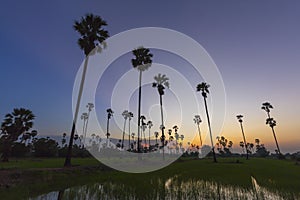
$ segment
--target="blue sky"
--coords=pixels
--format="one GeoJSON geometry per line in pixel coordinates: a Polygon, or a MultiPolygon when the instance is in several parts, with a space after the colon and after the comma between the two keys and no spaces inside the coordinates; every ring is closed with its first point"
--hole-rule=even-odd
{"type": "Polygon", "coordinates": [[[297,115],[300,111],[299,102],[300,70],[299,66],[300,44],[299,35],[300,3],[296,1],[250,1],[246,2],[236,1],[191,1],[187,2],[179,1],[79,1],[2,1],[0,11],[0,21],[1,25],[0,38],[1,47],[0,52],[1,65],[0,82],[1,95],[0,106],[0,117],[11,111],[15,107],[25,107],[30,109],[37,115],[36,126],[40,134],[51,135],[70,131],[72,116],[71,106],[73,85],[77,71],[84,58],[83,52],[77,46],[78,35],[72,28],[73,21],[90,12],[101,16],[110,24],[107,28],[111,35],[134,28],[151,26],[169,28],[179,31],[191,37],[200,43],[212,57],[221,72],[225,86],[227,97],[227,113],[224,126],[224,134],[238,142],[240,135],[235,116],[240,113],[245,115],[248,122],[245,126],[249,133],[249,140],[253,141],[257,136],[272,149],[274,144],[269,128],[264,125],[265,115],[260,109],[260,104],[265,101],[270,101],[275,108],[273,113],[278,122],[278,138],[286,152],[300,150],[299,139],[299,125],[297,115]]]}

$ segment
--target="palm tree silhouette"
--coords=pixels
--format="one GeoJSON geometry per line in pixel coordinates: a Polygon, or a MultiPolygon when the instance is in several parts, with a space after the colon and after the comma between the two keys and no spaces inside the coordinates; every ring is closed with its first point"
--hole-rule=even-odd
{"type": "MultiPolygon", "coordinates": [[[[135,139],[135,133],[131,133],[131,135],[133,143],[134,144],[135,144],[134,137],[135,139]]],[[[133,147],[134,150],[136,148],[134,147],[135,145],[133,147]]]]}
{"type": "Polygon", "coordinates": [[[125,133],[126,123],[129,116],[129,114],[128,110],[124,110],[126,111],[123,111],[122,115],[124,118],[124,126],[123,128],[122,139],[121,147],[123,150],[124,146],[124,139],[125,133]]]}
{"type": "Polygon", "coordinates": [[[83,136],[83,147],[85,145],[86,131],[85,132],[86,126],[86,125],[88,118],[88,113],[84,112],[86,113],[82,113],[81,118],[83,121],[83,134],[82,132],[83,136]]]}
{"type": "Polygon", "coordinates": [[[172,134],[172,129],[168,129],[169,138],[169,142],[170,142],[170,138],[172,134]]]}
{"type": "Polygon", "coordinates": [[[87,68],[88,63],[89,55],[95,49],[96,45],[99,53],[101,48],[105,48],[105,41],[109,36],[108,32],[102,28],[108,24],[99,16],[95,16],[92,14],[88,14],[84,17],[82,17],[80,21],[75,21],[73,28],[82,36],[78,40],[79,47],[83,50],[85,55],[85,59],[82,76],[76,104],[75,111],[71,133],[69,143],[68,150],[65,161],[64,166],[67,167],[71,166],[71,159],[73,142],[75,130],[76,130],[75,125],[77,121],[78,114],[83,90],[87,68]]]}
{"type": "Polygon", "coordinates": [[[279,155],[281,154],[281,153],[278,142],[276,136],[274,128],[276,125],[276,121],[272,118],[270,116],[270,109],[273,109],[273,106],[268,102],[264,102],[266,103],[263,103],[261,108],[266,111],[268,119],[267,117],[266,122],[266,124],[270,126],[272,130],[274,139],[275,139],[275,141],[279,155]]]}
{"type": "Polygon", "coordinates": [[[88,110],[87,114],[87,118],[85,126],[85,132],[84,135],[86,139],[87,128],[88,130],[88,124],[90,113],[94,107],[94,104],[92,103],[88,103],[86,106],[88,110]]]}
{"type": "Polygon", "coordinates": [[[161,117],[162,125],[161,123],[162,136],[163,137],[161,137],[163,141],[162,140],[163,146],[163,159],[164,157],[164,141],[165,137],[164,132],[165,127],[164,126],[163,113],[163,109],[162,96],[164,95],[164,91],[165,87],[169,88],[169,81],[168,83],[169,78],[165,75],[161,75],[160,72],[158,75],[154,77],[155,82],[152,85],[152,86],[157,88],[160,98],[161,117]]]}
{"type": "Polygon", "coordinates": [[[149,146],[149,150],[151,145],[150,139],[150,135],[151,129],[153,125],[152,121],[149,120],[147,123],[147,124],[149,131],[149,142],[148,140],[149,146]]]}
{"type": "Polygon", "coordinates": [[[176,142],[176,150],[177,148],[178,141],[179,137],[178,130],[179,129],[177,125],[174,125],[173,128],[175,132],[174,134],[176,142]]]}
{"type": "Polygon", "coordinates": [[[205,107],[207,118],[208,125],[209,129],[211,142],[213,155],[214,161],[215,162],[217,162],[216,156],[214,148],[212,133],[210,121],[207,105],[206,99],[209,92],[208,88],[211,86],[204,82],[203,82],[197,85],[197,92],[200,92],[200,90],[204,99],[205,107]]]}
{"type": "Polygon", "coordinates": [[[200,145],[202,148],[202,140],[200,128],[200,124],[202,121],[200,115],[195,115],[193,121],[194,119],[195,124],[197,124],[198,130],[200,141],[200,145]]]}
{"type": "MultiPolygon", "coordinates": [[[[19,108],[15,108],[12,113],[6,114],[4,120],[1,125],[0,134],[0,138],[4,141],[1,145],[2,153],[1,157],[3,162],[8,162],[9,160],[9,156],[11,153],[13,143],[21,136],[26,135],[32,135],[36,133],[30,133],[29,131],[33,126],[33,121],[35,118],[34,114],[30,110],[23,108],[17,109],[19,108]]],[[[33,131],[31,132],[35,132],[37,131],[33,131]]]]}
{"type": "Polygon", "coordinates": [[[154,133],[156,140],[156,147],[158,144],[157,139],[159,135],[159,134],[156,130],[154,133]]]}
{"type": "Polygon", "coordinates": [[[108,140],[110,135],[109,130],[109,121],[113,115],[114,112],[113,112],[111,108],[110,108],[106,110],[107,112],[107,133],[106,131],[107,140],[108,140]]]}
{"type": "Polygon", "coordinates": [[[144,139],[144,143],[143,147],[144,149],[147,144],[145,134],[145,129],[147,128],[147,124],[144,122],[146,119],[146,117],[142,115],[140,118],[141,122],[141,127],[144,139]]]}
{"type": "Polygon", "coordinates": [[[129,112],[128,115],[129,126],[128,129],[129,143],[129,149],[131,149],[131,148],[130,142],[131,144],[130,140],[130,136],[131,138],[130,134],[131,130],[130,129],[130,124],[131,120],[133,117],[134,116],[132,112],[129,112]]]}
{"type": "Polygon", "coordinates": [[[134,68],[136,68],[139,72],[139,91],[138,110],[138,139],[137,144],[138,148],[138,152],[140,152],[140,127],[141,107],[141,86],[142,76],[142,72],[146,70],[150,67],[152,63],[152,59],[153,55],[151,54],[149,49],[143,47],[139,47],[139,48],[133,50],[132,52],[135,57],[134,59],[131,59],[131,62],[134,68]]]}
{"type": "Polygon", "coordinates": [[[248,147],[245,136],[243,126],[243,119],[242,121],[243,116],[242,115],[238,115],[236,116],[238,120],[238,121],[240,124],[241,129],[244,142],[244,145],[246,153],[246,159],[248,160],[249,159],[248,154],[248,147]]]}

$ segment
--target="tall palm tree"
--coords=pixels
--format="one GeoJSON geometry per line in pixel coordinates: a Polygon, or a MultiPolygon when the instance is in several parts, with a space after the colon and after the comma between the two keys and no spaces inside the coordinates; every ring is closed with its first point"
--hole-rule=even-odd
{"type": "Polygon", "coordinates": [[[200,139],[200,145],[202,148],[202,143],[203,145],[202,140],[200,128],[200,124],[202,121],[200,115],[195,115],[193,121],[194,119],[195,124],[197,124],[199,137],[200,139]]]}
{"type": "Polygon", "coordinates": [[[82,113],[81,118],[82,121],[83,119],[83,145],[85,145],[86,133],[85,128],[86,130],[86,125],[88,118],[88,113],[84,112],[86,113],[82,113]]]}
{"type": "Polygon", "coordinates": [[[144,139],[144,143],[143,148],[144,146],[144,149],[147,144],[145,134],[145,129],[147,128],[147,124],[144,122],[146,119],[146,117],[142,115],[140,118],[141,122],[141,128],[144,139]]]}
{"type": "MultiPolygon", "coordinates": [[[[133,145],[135,142],[135,133],[131,133],[131,138],[132,136],[133,145]]],[[[133,147],[134,151],[136,147],[135,148],[135,144],[133,147]]]]}
{"type": "Polygon", "coordinates": [[[107,139],[108,140],[110,135],[109,130],[109,121],[113,115],[114,111],[113,113],[113,110],[110,108],[106,110],[107,112],[107,129],[106,133],[107,139]]]}
{"type": "Polygon", "coordinates": [[[84,17],[82,17],[80,21],[76,21],[73,27],[81,36],[78,40],[79,47],[83,50],[85,55],[85,59],[82,76],[79,89],[75,110],[70,138],[69,143],[68,150],[65,161],[64,166],[71,166],[71,160],[72,150],[74,135],[76,129],[75,125],[77,120],[83,89],[88,63],[89,55],[95,48],[97,45],[99,52],[103,46],[105,49],[105,41],[109,36],[108,31],[103,28],[108,24],[99,16],[95,16],[92,14],[88,14],[84,17]]]}
{"type": "Polygon", "coordinates": [[[209,89],[210,85],[204,82],[203,82],[197,85],[197,92],[200,92],[200,90],[204,99],[205,107],[207,118],[208,125],[209,129],[211,142],[212,150],[213,154],[214,162],[217,162],[216,156],[214,148],[212,133],[210,121],[207,105],[206,99],[209,92],[208,87],[209,89]]]}
{"type": "Polygon", "coordinates": [[[176,125],[174,125],[173,128],[175,133],[174,134],[176,142],[176,148],[177,150],[177,146],[179,137],[178,131],[179,127],[176,125]]]}
{"type": "Polygon", "coordinates": [[[128,115],[129,126],[128,130],[129,142],[129,149],[131,149],[131,144],[130,146],[131,141],[130,143],[130,136],[131,138],[130,134],[131,132],[130,128],[130,124],[131,120],[133,117],[134,116],[132,112],[129,112],[128,115]]]}
{"type": "Polygon", "coordinates": [[[238,120],[238,121],[240,124],[241,129],[244,142],[245,145],[244,145],[246,153],[246,158],[248,161],[248,147],[245,136],[243,126],[243,119],[242,121],[243,116],[242,115],[238,115],[236,116],[238,120]]]}
{"type": "Polygon", "coordinates": [[[170,138],[172,134],[172,129],[168,129],[169,141],[170,143],[170,138]]]}
{"type": "Polygon", "coordinates": [[[156,130],[154,133],[156,140],[156,147],[158,144],[157,139],[159,135],[159,134],[156,130]]]}
{"type": "Polygon", "coordinates": [[[129,111],[128,110],[124,110],[122,114],[122,115],[124,118],[124,126],[123,128],[122,139],[121,147],[123,150],[124,146],[124,139],[125,133],[126,123],[129,116],[129,111]]]}
{"type": "Polygon", "coordinates": [[[274,139],[275,139],[275,141],[279,155],[281,154],[281,153],[278,142],[276,136],[274,128],[276,126],[276,122],[272,117],[271,119],[270,113],[270,109],[273,109],[273,106],[268,102],[264,102],[266,103],[263,103],[261,108],[266,111],[268,119],[267,117],[266,122],[266,124],[270,126],[272,130],[274,139]]]}
{"type": "Polygon", "coordinates": [[[150,137],[151,129],[153,125],[152,121],[149,120],[147,123],[147,124],[149,131],[149,142],[148,140],[149,146],[149,150],[151,145],[150,141],[150,137]]]}
{"type": "Polygon", "coordinates": [[[88,128],[88,124],[90,113],[94,107],[94,104],[92,103],[88,103],[86,106],[88,110],[87,114],[87,118],[85,126],[85,131],[84,136],[86,139],[87,130],[88,128]]]}
{"type": "Polygon", "coordinates": [[[12,113],[6,114],[4,120],[1,125],[0,133],[1,145],[2,153],[1,158],[3,162],[8,162],[9,160],[9,156],[11,153],[12,147],[14,142],[18,140],[18,138],[23,136],[26,135],[30,135],[32,134],[28,131],[33,127],[33,121],[35,118],[34,114],[29,110],[24,108],[20,108],[20,109],[15,108],[12,113]]]}
{"type": "MultiPolygon", "coordinates": [[[[164,128],[163,111],[163,107],[162,96],[164,95],[164,91],[165,87],[169,88],[169,78],[165,76],[167,75],[162,75],[159,73],[158,75],[154,77],[155,82],[151,85],[159,90],[158,91],[160,99],[161,118],[162,123],[161,125],[162,135],[162,139],[164,140],[165,138],[164,132],[165,126],[164,128]]],[[[163,142],[162,140],[163,146],[163,159],[164,157],[164,141],[163,142]]]]}
{"type": "Polygon", "coordinates": [[[132,62],[133,67],[137,69],[139,73],[139,90],[138,109],[138,139],[137,143],[138,147],[138,152],[140,152],[140,127],[141,107],[141,90],[142,76],[142,72],[146,71],[151,65],[152,63],[152,59],[153,55],[151,54],[149,49],[143,47],[139,47],[139,48],[133,50],[132,52],[135,57],[134,59],[131,59],[131,64],[132,62]]]}

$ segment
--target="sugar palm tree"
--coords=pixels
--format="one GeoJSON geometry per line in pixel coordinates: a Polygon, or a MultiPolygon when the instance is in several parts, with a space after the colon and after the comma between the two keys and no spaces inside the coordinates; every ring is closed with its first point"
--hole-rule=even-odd
{"type": "Polygon", "coordinates": [[[87,114],[87,118],[85,126],[85,131],[84,136],[86,139],[86,136],[88,128],[88,123],[90,115],[90,113],[94,107],[94,104],[92,103],[88,103],[86,106],[86,107],[88,110],[87,114]]]}
{"type": "Polygon", "coordinates": [[[150,138],[151,129],[153,125],[152,121],[149,120],[147,123],[147,124],[149,131],[149,142],[148,140],[149,146],[149,150],[151,145],[150,138]]]}
{"type": "Polygon", "coordinates": [[[204,99],[205,107],[207,118],[208,126],[210,134],[211,143],[212,149],[213,154],[214,162],[217,162],[216,156],[214,148],[211,126],[210,121],[208,110],[207,103],[206,101],[207,95],[209,92],[208,87],[209,89],[210,85],[204,82],[203,82],[197,85],[197,92],[200,92],[200,90],[204,99]]]}
{"type": "Polygon", "coordinates": [[[17,109],[19,108],[15,108],[12,113],[6,114],[4,119],[1,125],[0,134],[0,138],[2,154],[1,157],[3,162],[8,162],[9,160],[9,156],[11,153],[12,147],[15,141],[17,141],[19,137],[21,137],[25,135],[30,135],[32,134],[28,131],[33,127],[33,121],[35,118],[34,114],[30,110],[23,108],[17,109]]]}
{"type": "Polygon", "coordinates": [[[128,121],[129,121],[128,125],[129,125],[128,129],[129,143],[129,149],[131,149],[130,142],[131,144],[130,139],[131,135],[130,137],[131,130],[130,129],[130,124],[131,120],[133,117],[134,116],[132,112],[129,112],[128,115],[128,121]]]}
{"type": "Polygon", "coordinates": [[[273,106],[268,102],[264,102],[266,103],[263,103],[261,108],[266,111],[268,119],[267,117],[266,122],[266,124],[270,126],[272,130],[273,135],[277,148],[278,153],[281,154],[278,142],[276,136],[274,128],[276,126],[276,122],[272,117],[271,119],[270,113],[270,109],[273,109],[273,106]]]}
{"type": "Polygon", "coordinates": [[[107,139],[108,140],[110,135],[109,130],[109,121],[113,115],[114,111],[113,113],[113,110],[110,108],[106,110],[107,112],[107,129],[106,133],[107,139]]]}
{"type": "MultiPolygon", "coordinates": [[[[135,137],[135,133],[131,133],[131,138],[132,136],[133,145],[135,143],[135,139],[134,141],[135,137]]],[[[133,148],[134,150],[135,148],[135,144],[133,148]]]]}
{"type": "Polygon", "coordinates": [[[84,112],[83,114],[82,112],[81,119],[82,121],[83,119],[83,133],[82,133],[84,137],[83,140],[83,144],[85,145],[86,131],[85,132],[86,126],[86,125],[88,118],[88,113],[84,112]]]}
{"type": "Polygon", "coordinates": [[[199,137],[200,139],[200,145],[202,148],[202,140],[200,128],[200,124],[202,121],[200,115],[195,115],[193,121],[194,119],[194,123],[197,124],[199,137]]]}
{"type": "Polygon", "coordinates": [[[243,119],[242,121],[243,116],[242,115],[238,115],[236,116],[238,120],[238,121],[240,124],[241,129],[244,142],[245,145],[244,145],[246,153],[246,158],[248,161],[248,147],[245,136],[243,126],[243,119]]]}
{"type": "MultiPolygon", "coordinates": [[[[159,73],[158,75],[154,77],[155,82],[151,85],[154,87],[158,89],[158,91],[160,99],[161,118],[162,124],[161,123],[162,131],[162,139],[165,139],[164,130],[165,126],[164,128],[163,111],[163,107],[162,96],[164,95],[164,91],[165,87],[169,88],[169,78],[165,76],[167,75],[162,75],[159,73]]],[[[164,149],[164,141],[163,143],[163,147],[164,149]]],[[[163,154],[164,154],[164,150],[163,149],[163,154]]],[[[164,155],[162,156],[164,157],[164,155]]]]}
{"type": "Polygon", "coordinates": [[[103,28],[108,24],[100,16],[96,16],[92,14],[88,14],[84,17],[82,17],[80,21],[75,21],[73,28],[82,36],[78,40],[79,47],[83,50],[85,55],[85,59],[82,76],[79,89],[75,110],[70,138],[69,143],[68,150],[65,161],[64,166],[71,166],[71,160],[72,150],[74,135],[76,129],[75,125],[77,120],[83,89],[88,63],[89,55],[95,48],[97,46],[100,53],[101,47],[105,48],[105,41],[109,36],[108,31],[103,28]]]}
{"type": "Polygon", "coordinates": [[[135,58],[131,60],[133,67],[137,69],[139,73],[139,90],[138,109],[138,118],[137,116],[138,122],[138,139],[137,143],[138,147],[138,152],[140,152],[140,127],[141,107],[141,90],[142,76],[142,72],[146,71],[151,65],[152,63],[152,59],[153,55],[151,54],[149,49],[143,47],[139,47],[139,48],[133,50],[132,52],[135,57],[135,58]]]}
{"type": "Polygon", "coordinates": [[[159,134],[156,130],[154,133],[156,140],[156,145],[158,145],[157,139],[159,135],[159,134]]]}
{"type": "Polygon", "coordinates": [[[129,116],[129,114],[128,110],[124,110],[122,114],[122,115],[124,118],[124,124],[122,136],[121,148],[123,149],[124,147],[124,139],[125,133],[126,123],[129,116]]]}

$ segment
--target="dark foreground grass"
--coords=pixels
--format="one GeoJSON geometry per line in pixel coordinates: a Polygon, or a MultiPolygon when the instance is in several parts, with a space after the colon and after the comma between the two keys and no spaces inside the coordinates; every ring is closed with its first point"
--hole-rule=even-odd
{"type": "Polygon", "coordinates": [[[115,171],[103,165],[93,158],[73,159],[73,164],[81,166],[70,169],[59,169],[63,165],[64,159],[32,159],[13,161],[0,164],[0,171],[13,171],[15,174],[10,175],[12,179],[17,177],[19,180],[15,186],[0,189],[0,196],[6,199],[19,199],[26,198],[53,191],[57,191],[74,186],[97,182],[109,182],[117,184],[122,184],[132,188],[143,195],[144,191],[149,191],[157,186],[158,179],[164,181],[175,176],[179,180],[183,181],[194,180],[204,180],[217,182],[230,185],[248,188],[252,188],[251,175],[257,180],[258,184],[271,190],[274,190],[299,194],[300,182],[300,166],[291,161],[259,158],[252,158],[249,160],[239,158],[239,162],[237,163],[237,158],[219,158],[217,163],[213,163],[211,159],[205,159],[201,160],[195,159],[186,159],[182,158],[165,168],[154,172],[138,174],[133,174],[115,171]]]}

